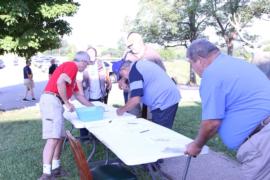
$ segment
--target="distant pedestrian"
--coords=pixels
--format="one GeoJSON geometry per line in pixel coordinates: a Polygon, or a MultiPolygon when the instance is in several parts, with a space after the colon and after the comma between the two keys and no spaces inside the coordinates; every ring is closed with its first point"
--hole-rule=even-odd
{"type": "Polygon", "coordinates": [[[50,79],[53,73],[57,67],[58,66],[55,62],[55,59],[53,59],[49,62],[51,62],[51,66],[49,68],[49,79],[50,79]]]}
{"type": "Polygon", "coordinates": [[[31,66],[31,62],[27,60],[26,62],[26,66],[23,68],[24,84],[26,88],[25,97],[24,95],[23,101],[30,101],[27,98],[28,93],[30,93],[32,98],[32,100],[36,100],[35,98],[33,89],[34,87],[33,75],[32,71],[30,67],[31,66]]]}

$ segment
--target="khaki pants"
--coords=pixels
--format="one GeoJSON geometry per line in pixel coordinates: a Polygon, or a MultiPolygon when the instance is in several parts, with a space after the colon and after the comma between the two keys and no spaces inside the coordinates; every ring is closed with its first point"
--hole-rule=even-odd
{"type": "Polygon", "coordinates": [[[264,127],[264,128],[254,135],[244,143],[242,144],[238,150],[237,154],[237,158],[238,160],[241,164],[241,169],[245,178],[245,180],[270,180],[270,122],[269,124],[264,127]]]}

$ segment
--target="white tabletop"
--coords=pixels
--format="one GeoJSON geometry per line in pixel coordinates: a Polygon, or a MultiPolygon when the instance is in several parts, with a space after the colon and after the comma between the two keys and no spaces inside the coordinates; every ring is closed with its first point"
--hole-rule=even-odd
{"type": "MultiPolygon", "coordinates": [[[[98,101],[94,101],[96,102],[91,102],[96,106],[100,106],[104,107],[105,111],[102,120],[92,121],[88,122],[82,121],[79,120],[77,115],[76,112],[70,112],[65,110],[65,111],[63,115],[65,118],[66,119],[72,123],[74,127],[78,129],[83,128],[84,128],[87,126],[91,126],[96,127],[94,126],[99,126],[105,123],[106,124],[111,121],[117,119],[134,119],[137,117],[129,113],[124,113],[124,115],[122,116],[118,116],[116,112],[116,110],[117,108],[112,107],[98,101]]],[[[82,107],[84,107],[84,105],[80,104],[77,100],[73,100],[71,103],[77,108],[82,107]]]]}
{"type": "MultiPolygon", "coordinates": [[[[159,125],[147,120],[141,118],[137,119],[133,118],[134,119],[116,119],[102,124],[104,125],[96,126],[86,125],[86,128],[94,135],[105,145],[121,159],[126,165],[137,165],[151,163],[155,162],[159,159],[174,157],[184,155],[185,147],[188,143],[192,142],[192,139],[186,137],[172,130],[159,125]]],[[[208,148],[206,146],[201,153],[208,153],[208,148]]]]}

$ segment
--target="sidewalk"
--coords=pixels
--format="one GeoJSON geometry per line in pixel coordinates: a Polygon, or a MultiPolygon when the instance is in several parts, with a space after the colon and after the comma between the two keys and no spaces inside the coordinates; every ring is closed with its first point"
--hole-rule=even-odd
{"type": "MultiPolygon", "coordinates": [[[[208,154],[199,156],[191,159],[190,165],[186,179],[187,180],[242,180],[244,179],[241,174],[240,170],[239,163],[223,154],[215,152],[210,150],[208,154]]],[[[165,173],[169,175],[174,180],[181,180],[182,178],[185,165],[187,157],[179,157],[177,158],[172,158],[164,160],[164,163],[161,164],[161,170],[165,173]]]]}

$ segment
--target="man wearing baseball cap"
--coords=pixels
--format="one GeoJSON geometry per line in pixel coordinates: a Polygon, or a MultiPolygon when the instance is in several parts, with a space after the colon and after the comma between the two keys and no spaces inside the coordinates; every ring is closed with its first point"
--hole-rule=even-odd
{"type": "Polygon", "coordinates": [[[64,121],[63,114],[64,110],[63,105],[70,111],[74,111],[75,109],[74,105],[69,101],[72,95],[81,103],[86,106],[92,106],[91,102],[90,102],[83,96],[79,93],[78,88],[76,84],[76,75],[78,71],[82,72],[87,66],[90,62],[90,58],[87,52],[80,51],[75,54],[74,61],[66,62],[60,65],[55,71],[50,78],[40,99],[40,109],[42,120],[42,138],[46,139],[46,143],[44,147],[43,154],[43,173],[39,180],[43,180],[54,179],[55,177],[66,176],[68,175],[62,168],[61,170],[60,161],[61,149],[63,142],[64,137],[66,136],[64,126],[64,121]]]}

